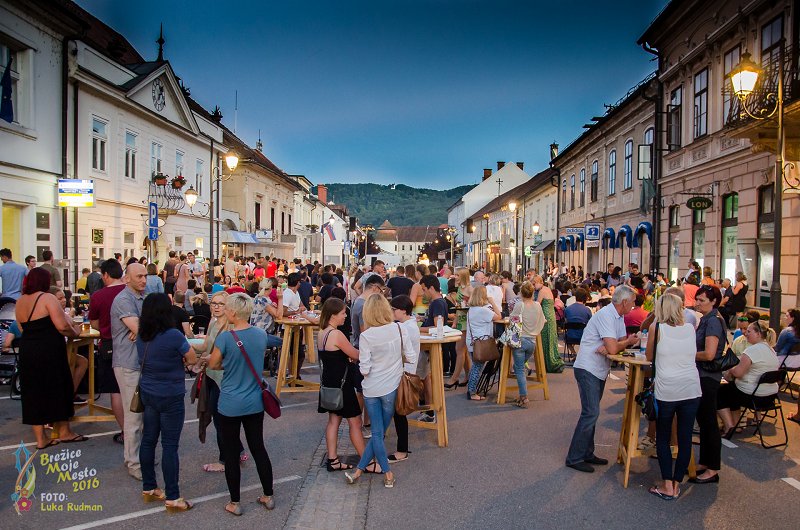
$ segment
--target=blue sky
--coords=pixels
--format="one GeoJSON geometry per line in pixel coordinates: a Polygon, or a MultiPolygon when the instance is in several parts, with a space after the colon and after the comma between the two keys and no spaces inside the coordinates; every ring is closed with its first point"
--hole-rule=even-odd
{"type": "Polygon", "coordinates": [[[219,104],[227,126],[234,128],[234,93],[238,90],[237,136],[254,146],[260,128],[265,154],[286,172],[306,175],[313,182],[354,182],[397,183],[440,189],[479,182],[484,167],[495,167],[496,161],[524,161],[531,175],[547,167],[549,144],[554,140],[564,147],[582,132],[582,125],[604,112],[603,103],[614,103],[658,65],[635,42],[668,0],[560,1],[449,0],[260,2],[250,1],[79,0],[79,4],[126,37],[146,59],[156,59],[159,23],[164,23],[166,57],[200,104],[209,109],[219,104]]]}

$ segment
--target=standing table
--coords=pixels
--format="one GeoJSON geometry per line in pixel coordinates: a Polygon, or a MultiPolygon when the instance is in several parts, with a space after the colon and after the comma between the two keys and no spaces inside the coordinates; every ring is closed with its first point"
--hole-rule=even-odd
{"type": "Polygon", "coordinates": [[[68,340],[67,345],[67,350],[68,360],[71,368],[74,367],[78,349],[84,346],[88,346],[88,394],[87,403],[82,405],[75,405],[75,409],[87,407],[88,411],[86,415],[76,415],[69,420],[73,422],[116,422],[116,418],[109,407],[102,406],[95,403],[95,339],[100,339],[100,332],[91,328],[89,331],[82,331],[79,336],[68,340]]]}
{"type": "Polygon", "coordinates": [[[306,348],[306,357],[311,363],[316,362],[316,353],[314,339],[314,330],[318,326],[303,318],[282,318],[275,321],[284,327],[283,343],[280,356],[275,393],[279,397],[281,392],[319,392],[319,383],[301,380],[298,376],[300,368],[299,364],[300,338],[302,334],[306,348]],[[288,366],[290,370],[290,374],[287,379],[286,372],[288,366]]]}
{"type": "Polygon", "coordinates": [[[412,425],[423,428],[437,430],[437,443],[439,447],[447,447],[449,442],[447,425],[442,352],[442,344],[459,342],[461,335],[446,336],[442,338],[436,338],[423,334],[420,338],[420,347],[429,351],[430,363],[430,379],[432,399],[432,403],[417,409],[423,411],[434,411],[436,416],[435,421],[431,423],[411,419],[407,421],[412,425]]]}
{"type": "MultiPolygon", "coordinates": [[[[651,366],[651,362],[644,359],[619,355],[608,356],[610,360],[625,364],[629,367],[619,444],[617,458],[617,462],[624,465],[623,487],[628,488],[630,465],[632,458],[642,455],[638,448],[638,438],[641,414],[641,407],[636,403],[635,398],[643,389],[644,379],[643,369],[651,366]]],[[[696,474],[694,455],[692,451],[689,467],[689,476],[693,478],[696,474]]],[[[674,443],[674,431],[673,433],[673,445],[674,443]]]]}
{"type": "MultiPolygon", "coordinates": [[[[503,346],[501,360],[497,399],[497,404],[505,404],[506,400],[506,394],[509,389],[519,389],[515,375],[510,375],[513,364],[513,349],[507,345],[503,346]],[[511,385],[507,382],[511,380],[511,385]]],[[[530,376],[526,376],[528,390],[537,389],[543,389],[544,400],[549,400],[549,387],[547,381],[543,350],[540,336],[537,336],[533,355],[531,357],[535,365],[535,375],[530,376]]]]}

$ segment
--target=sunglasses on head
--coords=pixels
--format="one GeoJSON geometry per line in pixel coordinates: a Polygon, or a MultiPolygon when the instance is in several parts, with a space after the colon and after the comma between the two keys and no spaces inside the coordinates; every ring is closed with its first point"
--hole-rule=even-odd
{"type": "Polygon", "coordinates": [[[738,317],[737,321],[738,320],[740,322],[749,322],[749,321],[748,317],[738,317]]]}

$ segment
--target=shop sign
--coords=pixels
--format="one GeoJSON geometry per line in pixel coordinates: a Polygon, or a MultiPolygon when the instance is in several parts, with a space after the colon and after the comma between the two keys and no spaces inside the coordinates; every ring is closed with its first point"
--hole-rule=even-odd
{"type": "Polygon", "coordinates": [[[58,179],[58,207],[94,207],[94,181],[90,179],[58,179]]]}
{"type": "Polygon", "coordinates": [[[524,254],[526,257],[530,257],[532,255],[533,251],[533,246],[531,245],[529,245],[524,247],[524,254]]]}
{"type": "Polygon", "coordinates": [[[599,248],[600,246],[600,241],[598,240],[589,240],[585,241],[585,247],[588,248],[599,248]]]}
{"type": "Polygon", "coordinates": [[[566,228],[566,234],[583,234],[584,232],[584,227],[570,227],[566,228]]]}
{"type": "Polygon", "coordinates": [[[705,210],[711,207],[713,202],[711,198],[707,197],[700,196],[698,197],[693,197],[688,200],[686,204],[689,209],[694,210],[705,210]]]}
{"type": "Polygon", "coordinates": [[[593,223],[591,224],[585,224],[585,237],[586,241],[599,241],[601,232],[601,225],[593,223]]]}

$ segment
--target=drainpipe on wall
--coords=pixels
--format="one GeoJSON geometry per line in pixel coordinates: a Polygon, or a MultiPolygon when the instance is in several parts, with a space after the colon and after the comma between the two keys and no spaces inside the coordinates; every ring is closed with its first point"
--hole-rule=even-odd
{"type": "MultiPolygon", "coordinates": [[[[78,112],[79,92],[79,84],[76,79],[73,86],[73,178],[78,179],[79,144],[78,139],[79,138],[78,131],[79,116],[78,112]]],[[[73,207],[73,233],[74,255],[74,277],[76,281],[80,277],[78,260],[79,258],[79,243],[78,226],[79,208],[73,207]]],[[[64,284],[66,289],[66,281],[64,284]]]]}
{"type": "MultiPolygon", "coordinates": [[[[650,251],[650,266],[651,272],[661,270],[660,263],[662,191],[659,181],[662,168],[662,151],[664,131],[663,124],[663,114],[664,86],[657,73],[656,78],[657,93],[655,98],[644,97],[655,104],[654,114],[654,129],[653,152],[651,156],[652,167],[651,176],[655,192],[653,208],[653,236],[650,251]],[[660,262],[655,262],[658,256],[660,262]]],[[[658,72],[661,72],[661,59],[658,51],[643,42],[642,49],[658,58],[658,72]]],[[[667,248],[667,257],[671,249],[667,248]]],[[[667,259],[667,269],[669,259],[667,259]]]]}
{"type": "MultiPolygon", "coordinates": [[[[71,40],[70,36],[62,38],[62,52],[61,56],[62,64],[62,87],[61,102],[62,106],[61,125],[61,151],[62,159],[61,178],[67,178],[68,154],[68,75],[68,45],[71,40]]],[[[62,246],[62,259],[68,259],[67,209],[61,206],[62,246]]],[[[69,285],[68,280],[68,268],[63,269],[63,283],[65,288],[69,285]]]]}

